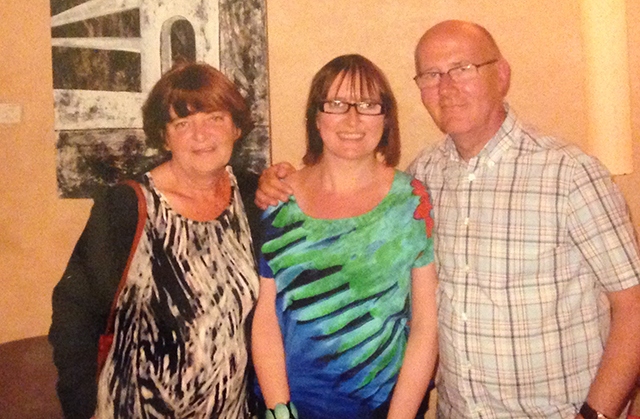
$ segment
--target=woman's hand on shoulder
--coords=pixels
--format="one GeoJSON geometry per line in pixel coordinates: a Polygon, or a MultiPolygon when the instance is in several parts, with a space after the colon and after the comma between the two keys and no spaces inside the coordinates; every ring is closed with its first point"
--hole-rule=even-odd
{"type": "Polygon", "coordinates": [[[256,191],[255,204],[260,208],[264,210],[269,206],[277,205],[279,201],[287,202],[294,190],[283,179],[295,172],[294,166],[287,162],[282,162],[274,165],[264,170],[261,175],[258,184],[258,190],[256,191]]]}

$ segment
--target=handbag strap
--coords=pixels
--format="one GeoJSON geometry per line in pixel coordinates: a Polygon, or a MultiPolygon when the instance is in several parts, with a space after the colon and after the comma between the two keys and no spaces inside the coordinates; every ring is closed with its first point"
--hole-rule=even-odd
{"type": "Polygon", "coordinates": [[[118,298],[126,283],[129,269],[139,242],[143,232],[147,217],[147,208],[146,199],[140,184],[138,182],[131,180],[126,180],[121,182],[131,187],[135,192],[137,197],[138,213],[138,219],[135,233],[127,261],[112,302],[109,315],[107,322],[106,329],[104,334],[111,334],[114,332],[115,314],[118,298]]]}

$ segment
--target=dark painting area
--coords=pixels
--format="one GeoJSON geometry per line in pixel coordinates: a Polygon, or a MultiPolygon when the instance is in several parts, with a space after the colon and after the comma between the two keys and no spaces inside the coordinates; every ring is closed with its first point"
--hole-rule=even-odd
{"type": "MultiPolygon", "coordinates": [[[[137,8],[113,11],[114,1],[102,0],[91,5],[93,9],[102,8],[104,12],[68,23],[52,25],[53,88],[55,93],[56,123],[57,177],[59,196],[65,198],[89,198],[102,188],[143,173],[166,159],[167,153],[147,147],[139,119],[141,103],[146,96],[144,75],[146,50],[135,50],[140,45],[146,45],[141,40],[142,24],[149,25],[149,10],[159,6],[164,0],[142,0],[137,8]]],[[[269,164],[270,156],[267,58],[265,0],[218,0],[219,46],[219,67],[238,87],[249,103],[255,128],[236,144],[231,162],[235,172],[249,171],[259,173],[269,164]]],[[[170,46],[172,62],[196,60],[197,33],[186,19],[179,19],[170,22],[170,46]]],[[[78,10],[87,4],[82,0],[51,0],[52,20],[71,9],[78,10]]],[[[173,7],[182,4],[191,8],[207,0],[173,0],[173,7]]],[[[167,21],[159,21],[156,25],[164,25],[167,21]]]]}
{"type": "MultiPolygon", "coordinates": [[[[60,47],[52,47],[53,85],[54,89],[74,89],[85,90],[141,92],[141,68],[140,53],[100,49],[60,47]]],[[[134,9],[99,17],[92,18],[58,27],[52,28],[51,32],[52,38],[135,38],[140,37],[140,15],[138,9],[134,9]]],[[[71,3],[59,1],[55,3],[71,3]]]]}
{"type": "Polygon", "coordinates": [[[82,48],[53,47],[52,51],[53,65],[53,83],[55,89],[69,89],[107,91],[118,91],[141,92],[141,82],[140,78],[141,64],[139,54],[120,51],[97,50],[82,48]]]}
{"type": "MultiPolygon", "coordinates": [[[[66,38],[103,37],[140,37],[140,14],[138,9],[131,9],[98,17],[86,19],[81,22],[70,23],[63,26],[55,27],[51,28],[51,33],[52,37],[57,38],[68,37],[66,38]]],[[[83,3],[83,1],[73,2],[78,4],[68,4],[69,2],[58,0],[52,0],[52,16],[69,9],[74,6],[83,3]],[[67,3],[63,9],[59,9],[53,10],[53,2],[61,6],[67,3]]]]}
{"type": "Polygon", "coordinates": [[[164,161],[168,155],[157,150],[146,147],[144,140],[144,135],[141,130],[87,130],[63,131],[59,133],[57,147],[58,151],[56,172],[59,189],[65,192],[66,197],[84,197],[93,195],[101,188],[145,172],[164,161]]]}

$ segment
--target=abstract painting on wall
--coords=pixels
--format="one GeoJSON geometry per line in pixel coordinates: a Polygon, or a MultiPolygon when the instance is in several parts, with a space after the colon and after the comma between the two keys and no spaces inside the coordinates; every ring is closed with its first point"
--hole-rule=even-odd
{"type": "Polygon", "coordinates": [[[208,63],[219,69],[238,86],[250,105],[255,127],[235,149],[231,163],[235,171],[250,171],[258,173],[269,163],[269,114],[265,0],[51,0],[53,80],[57,158],[57,175],[59,196],[66,198],[90,197],[101,188],[149,169],[168,157],[161,151],[146,147],[142,129],[141,106],[152,86],[175,62],[188,60],[208,63]]]}

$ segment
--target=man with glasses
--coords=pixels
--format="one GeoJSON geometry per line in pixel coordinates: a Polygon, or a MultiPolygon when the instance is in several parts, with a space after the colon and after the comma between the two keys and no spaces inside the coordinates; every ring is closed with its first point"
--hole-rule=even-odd
{"type": "MultiPolygon", "coordinates": [[[[491,35],[482,27],[469,22],[444,21],[427,30],[416,47],[416,80],[424,106],[446,137],[442,143],[421,153],[407,171],[426,184],[432,199],[436,261],[440,283],[438,309],[440,356],[438,383],[438,416],[444,418],[614,418],[620,414],[640,368],[640,258],[625,202],[603,165],[574,146],[529,132],[504,100],[510,85],[510,68],[491,35]]],[[[281,199],[285,198],[264,180],[261,202],[268,202],[265,193],[281,199]]]]}
{"type": "Polygon", "coordinates": [[[449,21],[435,25],[422,36],[416,49],[416,80],[423,103],[439,128],[448,135],[443,143],[419,156],[407,170],[428,186],[434,207],[436,261],[440,279],[439,301],[440,353],[439,411],[443,417],[521,417],[572,418],[579,410],[585,419],[619,416],[640,364],[640,261],[625,203],[606,170],[597,160],[582,153],[577,147],[529,132],[504,101],[510,82],[510,69],[489,32],[469,22],[449,21]],[[608,304],[611,308],[610,335],[602,337],[601,324],[609,317],[608,304]]]}

